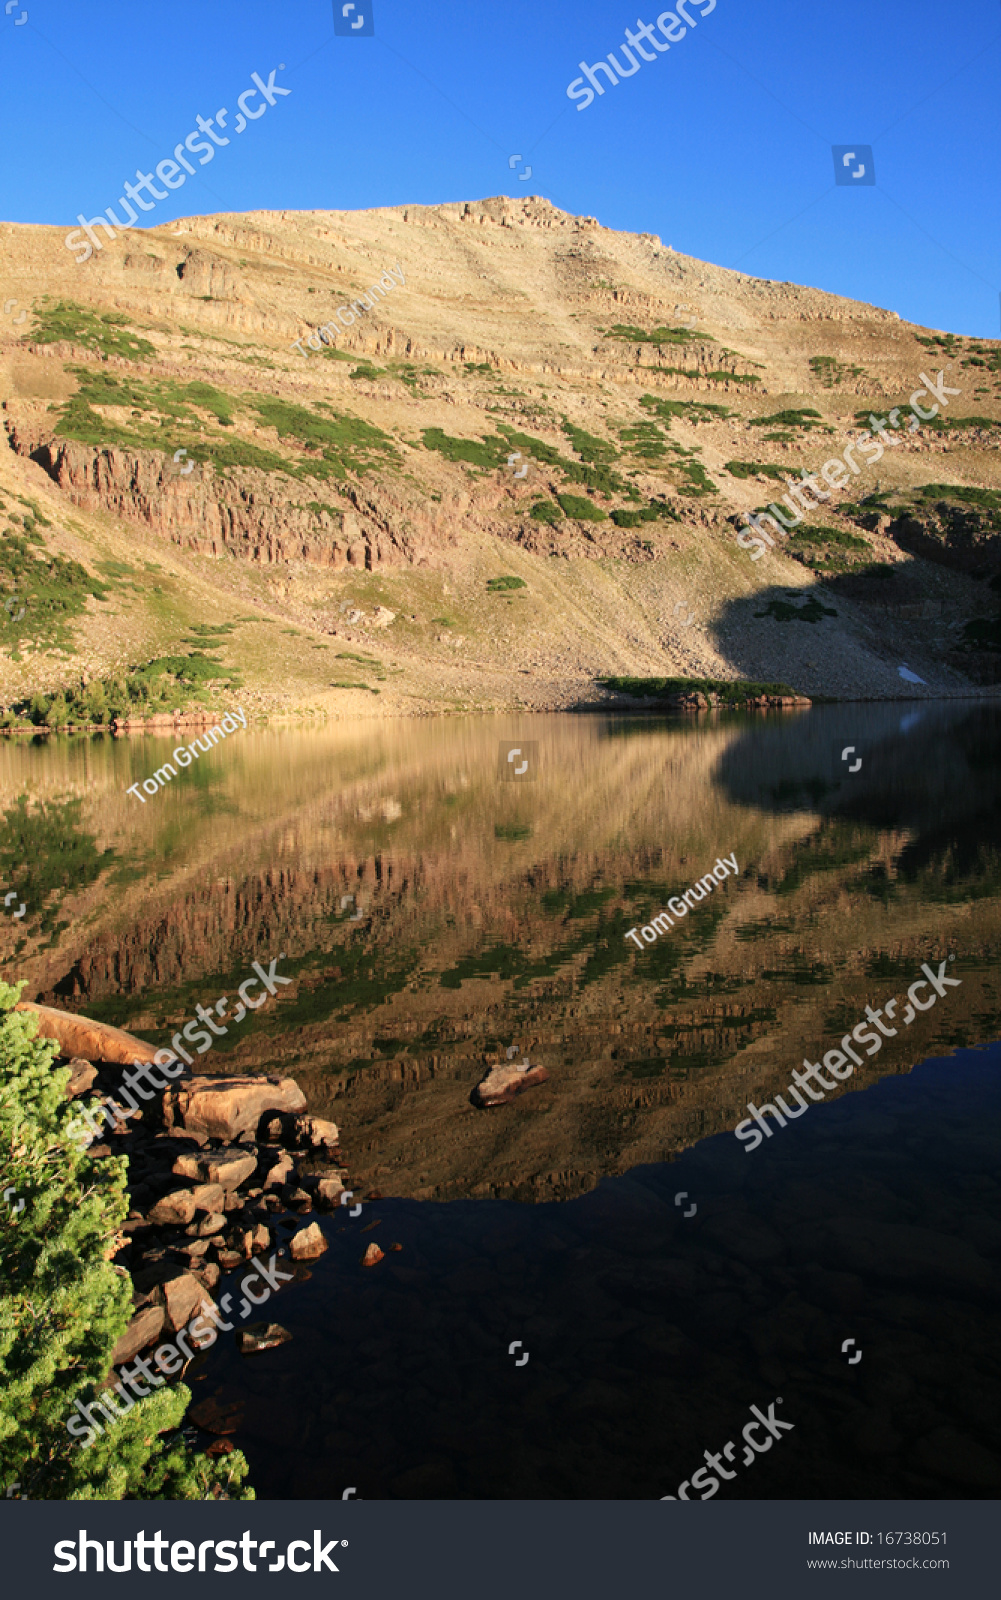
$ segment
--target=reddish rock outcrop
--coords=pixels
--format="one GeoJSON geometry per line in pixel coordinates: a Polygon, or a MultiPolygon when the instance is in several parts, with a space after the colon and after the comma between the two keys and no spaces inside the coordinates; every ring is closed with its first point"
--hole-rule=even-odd
{"type": "Polygon", "coordinates": [[[227,1078],[201,1077],[163,1094],[163,1109],[166,1126],[199,1136],[233,1141],[245,1134],[256,1134],[261,1119],[269,1113],[296,1113],[305,1110],[307,1100],[292,1078],[228,1077],[227,1078]]]}

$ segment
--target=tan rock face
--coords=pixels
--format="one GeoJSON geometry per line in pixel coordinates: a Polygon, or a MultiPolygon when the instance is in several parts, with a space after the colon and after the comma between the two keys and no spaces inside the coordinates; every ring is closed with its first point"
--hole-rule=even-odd
{"type": "Polygon", "coordinates": [[[292,1078],[276,1079],[250,1077],[234,1078],[205,1078],[196,1078],[189,1085],[164,1093],[164,1109],[168,1127],[222,1139],[235,1140],[245,1133],[256,1133],[260,1120],[266,1113],[297,1112],[305,1110],[306,1099],[292,1078]]]}
{"type": "Polygon", "coordinates": [[[326,1240],[318,1224],[314,1222],[294,1235],[291,1242],[291,1253],[294,1260],[308,1260],[317,1258],[328,1249],[326,1240]]]}

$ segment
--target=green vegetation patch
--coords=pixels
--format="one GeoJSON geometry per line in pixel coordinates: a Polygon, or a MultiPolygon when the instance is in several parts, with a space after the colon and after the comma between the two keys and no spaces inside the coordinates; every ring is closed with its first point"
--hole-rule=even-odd
{"type": "Polygon", "coordinates": [[[834,431],[822,424],[822,413],[812,408],[789,408],[770,415],[748,419],[751,426],[779,426],[783,428],[793,428],[809,431],[820,428],[828,432],[834,431]]]}
{"type": "Polygon", "coordinates": [[[775,465],[734,460],[725,463],[726,470],[733,476],[739,479],[744,479],[760,475],[785,483],[787,474],[785,468],[775,465]]]}
{"type": "Polygon", "coordinates": [[[707,379],[718,382],[732,382],[742,384],[755,385],[762,381],[757,375],[740,373],[723,370],[716,370],[705,373],[707,379]]]}
{"type": "Polygon", "coordinates": [[[129,317],[119,313],[97,313],[72,301],[60,301],[53,305],[45,304],[49,297],[44,297],[38,309],[34,310],[34,324],[28,341],[40,345],[68,342],[93,351],[104,359],[112,355],[134,360],[156,356],[156,348],[151,342],[125,330],[129,327],[129,317]]]}
{"type": "Polygon", "coordinates": [[[669,698],[696,693],[715,694],[721,702],[738,704],[763,695],[773,697],[792,697],[798,692],[782,683],[747,680],[721,680],[709,678],[653,677],[615,677],[597,679],[603,687],[638,698],[669,698]]]}
{"type": "Polygon", "coordinates": [[[560,505],[566,516],[581,521],[599,521],[607,519],[607,514],[587,498],[563,493],[557,496],[560,505]]]}
{"type": "Polygon", "coordinates": [[[831,389],[840,385],[846,377],[852,379],[864,374],[864,368],[856,365],[842,364],[835,356],[823,355],[809,358],[810,370],[825,388],[831,389]]]}
{"type": "Polygon", "coordinates": [[[563,431],[569,439],[573,449],[580,457],[582,461],[599,464],[613,462],[617,457],[617,451],[611,443],[588,433],[571,422],[564,416],[562,420],[563,431]]]}
{"type": "Polygon", "coordinates": [[[975,506],[987,510],[1001,510],[1001,491],[991,490],[974,487],[943,484],[926,484],[917,491],[924,500],[948,499],[975,506]]]}
{"type": "Polygon", "coordinates": [[[649,343],[659,347],[666,344],[685,345],[696,339],[700,342],[710,341],[713,336],[703,333],[698,335],[688,328],[659,326],[648,332],[638,326],[617,324],[605,331],[604,337],[638,344],[649,343]]]}
{"type": "Polygon", "coordinates": [[[684,401],[668,399],[647,394],[640,397],[639,405],[651,412],[669,426],[672,418],[676,417],[695,423],[727,418],[739,414],[724,405],[709,402],[688,400],[684,401]]]}
{"type": "Polygon", "coordinates": [[[449,436],[439,428],[422,429],[421,437],[425,448],[439,453],[446,459],[453,462],[463,461],[487,469],[497,468],[505,462],[509,449],[507,441],[496,436],[483,436],[482,442],[449,436]]]}
{"type": "Polygon", "coordinates": [[[215,468],[249,467],[302,479],[345,478],[348,471],[361,475],[376,457],[396,455],[390,439],[381,429],[324,405],[326,416],[271,396],[247,395],[240,400],[205,383],[145,382],[76,366],[69,369],[79,381],[76,393],[57,410],[56,434],[96,447],[112,445],[171,454],[182,443],[193,461],[211,461],[215,468]],[[222,427],[231,428],[239,408],[251,414],[260,426],[275,428],[281,440],[291,439],[303,451],[311,452],[305,459],[291,460],[245,439],[221,436],[209,427],[202,412],[222,427]],[[95,407],[129,408],[128,426],[104,417],[95,407]]]}
{"type": "Polygon", "coordinates": [[[536,502],[532,507],[529,514],[533,519],[551,524],[559,522],[564,517],[561,508],[556,502],[545,500],[536,502]]]}
{"type": "Polygon", "coordinates": [[[15,659],[20,641],[67,648],[72,646],[72,635],[67,626],[71,620],[84,614],[88,595],[105,602],[109,591],[107,585],[74,560],[49,552],[29,521],[25,518],[26,534],[20,535],[8,530],[0,535],[0,648],[6,645],[13,647],[15,659]]]}
{"type": "Polygon", "coordinates": [[[160,657],[122,675],[96,679],[58,690],[51,694],[37,693],[29,699],[18,703],[0,719],[0,727],[33,726],[55,728],[93,725],[110,727],[116,720],[184,709],[193,705],[209,707],[220,716],[224,714],[210,692],[213,687],[233,690],[241,686],[241,678],[218,659],[198,650],[189,654],[160,657]]]}
{"type": "Polygon", "coordinates": [[[595,462],[583,464],[563,457],[558,450],[533,436],[524,434],[506,425],[498,423],[498,428],[508,441],[508,452],[513,447],[543,464],[559,470],[567,481],[609,495],[628,492],[626,484],[606,463],[595,462]]]}
{"type": "Polygon", "coordinates": [[[255,412],[263,425],[276,428],[280,440],[292,439],[303,449],[320,450],[322,463],[312,460],[301,464],[297,476],[346,478],[348,472],[362,474],[376,456],[395,456],[396,452],[388,435],[377,427],[351,415],[332,413],[329,418],[275,397],[248,396],[248,408],[255,412]]]}
{"type": "Polygon", "coordinates": [[[770,601],[763,612],[753,614],[760,619],[770,617],[779,622],[787,622],[795,620],[811,624],[820,623],[825,616],[836,617],[838,613],[832,608],[824,607],[815,595],[810,595],[805,604],[792,604],[776,598],[770,601]]]}
{"type": "Polygon", "coordinates": [[[527,584],[522,578],[512,575],[505,575],[487,580],[487,592],[503,592],[520,589],[527,588],[527,584]]]}

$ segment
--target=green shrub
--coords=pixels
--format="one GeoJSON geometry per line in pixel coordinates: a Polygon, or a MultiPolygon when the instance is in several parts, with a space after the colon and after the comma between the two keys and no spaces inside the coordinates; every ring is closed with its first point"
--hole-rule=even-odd
{"type": "Polygon", "coordinates": [[[483,442],[452,437],[446,434],[439,428],[422,429],[422,440],[425,448],[442,454],[445,459],[453,462],[464,461],[483,468],[497,468],[504,463],[510,448],[504,439],[494,436],[484,436],[483,442]]]}
{"type": "Polygon", "coordinates": [[[811,594],[804,605],[791,604],[779,599],[772,599],[761,613],[754,613],[756,618],[771,617],[780,622],[796,620],[811,624],[815,624],[822,621],[824,616],[836,617],[838,612],[822,605],[815,595],[811,594]]]}
{"type": "Polygon", "coordinates": [[[784,483],[787,475],[786,470],[776,465],[745,462],[735,460],[724,463],[726,470],[733,476],[739,479],[746,479],[753,476],[762,475],[784,483]]]}
{"type": "Polygon", "coordinates": [[[486,585],[488,592],[504,592],[528,587],[524,579],[512,575],[506,575],[488,580],[486,585]]]}
{"type": "Polygon", "coordinates": [[[80,1111],[63,1099],[70,1070],[53,1070],[56,1044],[36,1038],[37,1018],[12,1011],[20,991],[0,983],[0,1146],[3,1152],[2,1184],[25,1203],[19,1212],[7,1203],[0,1224],[0,1270],[5,1290],[0,1309],[0,1481],[31,1499],[78,1500],[253,1498],[253,1492],[239,1487],[248,1467],[240,1451],[219,1460],[192,1452],[178,1431],[191,1396],[187,1387],[167,1385],[136,1401],[114,1427],[108,1426],[86,1449],[66,1431],[78,1399],[84,1405],[98,1396],[111,1368],[111,1356],[132,1312],[132,1287],[125,1270],[111,1263],[127,1212],[125,1161],[115,1157],[96,1158],[83,1153],[67,1126],[80,1111]]]}
{"type": "Polygon", "coordinates": [[[589,499],[564,493],[557,496],[560,506],[567,517],[582,521],[595,521],[606,520],[606,514],[589,499]]]}
{"type": "Polygon", "coordinates": [[[565,416],[562,420],[563,429],[573,448],[584,462],[599,463],[608,463],[616,459],[617,453],[612,444],[588,433],[570,422],[565,416]]]}
{"type": "Polygon", "coordinates": [[[532,506],[529,514],[533,519],[552,524],[559,522],[563,518],[563,513],[559,505],[555,502],[546,500],[537,502],[532,506]]]}
{"type": "Polygon", "coordinates": [[[825,388],[833,388],[839,385],[845,377],[853,378],[864,374],[864,367],[840,363],[836,357],[826,355],[810,357],[809,364],[811,371],[825,388]]]}
{"type": "Polygon", "coordinates": [[[645,394],[640,399],[639,404],[657,416],[669,425],[672,417],[680,417],[693,422],[707,421],[716,418],[725,419],[738,414],[729,408],[719,404],[705,402],[672,400],[645,394]]]}
{"type": "Polygon", "coordinates": [[[770,415],[748,419],[751,426],[777,425],[787,428],[798,428],[808,431],[819,427],[823,414],[812,408],[790,408],[770,415]]]}
{"type": "Polygon", "coordinates": [[[106,360],[110,354],[130,360],[156,356],[156,348],[150,341],[123,331],[129,324],[129,317],[118,313],[96,313],[71,301],[60,301],[51,306],[43,302],[33,313],[35,319],[30,338],[31,343],[44,345],[59,342],[70,342],[93,351],[106,360]]]}
{"type": "Polygon", "coordinates": [[[795,695],[797,691],[782,683],[772,683],[749,680],[721,680],[708,678],[654,677],[616,677],[598,679],[600,685],[634,697],[672,698],[678,695],[699,692],[708,695],[712,693],[725,703],[741,703],[750,698],[762,695],[789,697],[795,695]]]}

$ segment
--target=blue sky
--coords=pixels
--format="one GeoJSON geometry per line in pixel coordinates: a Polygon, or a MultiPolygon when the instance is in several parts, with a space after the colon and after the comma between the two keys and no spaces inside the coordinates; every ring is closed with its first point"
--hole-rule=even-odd
{"type": "Polygon", "coordinates": [[[0,203],[4,220],[65,224],[115,205],[124,181],[166,157],[202,117],[229,107],[230,132],[240,92],[284,62],[276,81],[292,90],[150,215],[155,224],[182,215],[263,208],[358,208],[535,193],[614,228],[655,233],[678,250],[759,276],[808,284],[885,306],[928,327],[996,338],[1001,334],[1001,2],[968,0],[953,8],[921,0],[719,0],[709,17],[699,15],[710,0],[687,0],[698,26],[580,112],[565,92],[581,68],[621,48],[626,28],[657,21],[660,6],[637,10],[637,0],[435,1],[431,6],[372,0],[375,37],[337,38],[328,0],[19,0],[21,9],[0,17],[5,162],[0,203]],[[876,185],[835,188],[832,143],[874,147],[876,185]]]}

